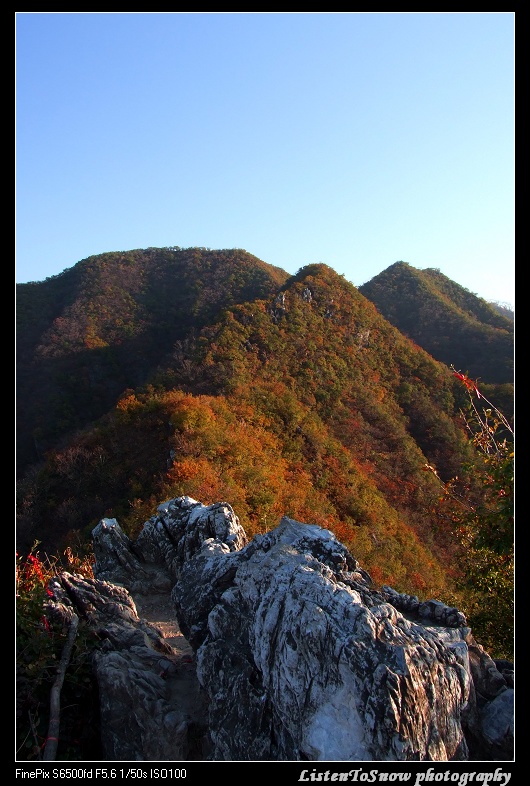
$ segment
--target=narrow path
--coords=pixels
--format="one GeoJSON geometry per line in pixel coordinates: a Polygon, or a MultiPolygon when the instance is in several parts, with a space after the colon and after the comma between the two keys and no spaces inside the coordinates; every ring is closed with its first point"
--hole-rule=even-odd
{"type": "Polygon", "coordinates": [[[174,607],[168,593],[145,595],[136,595],[134,599],[138,615],[161,631],[165,642],[171,646],[173,652],[172,665],[165,676],[167,688],[166,699],[187,718],[190,757],[186,760],[205,760],[209,746],[207,733],[208,723],[208,702],[205,694],[201,689],[197,678],[194,652],[191,646],[180,630],[176,618],[174,607]]]}
{"type": "Polygon", "coordinates": [[[138,615],[161,630],[165,641],[172,647],[177,656],[190,656],[193,660],[193,651],[189,643],[181,632],[177,622],[174,608],[170,598],[166,592],[162,594],[138,595],[134,599],[138,615]]]}

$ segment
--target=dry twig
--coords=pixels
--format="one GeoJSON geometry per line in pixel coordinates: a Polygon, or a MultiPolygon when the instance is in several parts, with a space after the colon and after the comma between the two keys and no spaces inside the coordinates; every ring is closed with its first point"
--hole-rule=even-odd
{"type": "Polygon", "coordinates": [[[59,737],[60,719],[60,696],[65,674],[70,658],[77,631],[79,621],[77,615],[74,614],[70,623],[67,640],[62,653],[57,675],[51,691],[50,704],[50,718],[47,737],[43,757],[44,760],[55,760],[59,737]]]}

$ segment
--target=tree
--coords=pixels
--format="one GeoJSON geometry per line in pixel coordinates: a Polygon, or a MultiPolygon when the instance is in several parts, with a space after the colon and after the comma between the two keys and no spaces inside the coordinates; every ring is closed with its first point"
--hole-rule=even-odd
{"type": "MultiPolygon", "coordinates": [[[[514,455],[513,429],[504,415],[482,395],[475,382],[452,367],[454,375],[465,387],[469,397],[468,408],[461,413],[475,450],[474,458],[464,466],[462,475],[444,484],[441,510],[459,546],[460,575],[457,584],[463,595],[464,610],[477,641],[496,657],[513,658],[514,616],[514,455]],[[479,400],[483,406],[476,405],[479,400]]],[[[433,467],[427,466],[430,471],[437,472],[433,467]]]]}

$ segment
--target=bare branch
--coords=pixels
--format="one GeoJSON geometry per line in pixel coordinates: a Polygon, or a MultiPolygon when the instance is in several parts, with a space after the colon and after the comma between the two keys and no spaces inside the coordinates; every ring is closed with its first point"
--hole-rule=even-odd
{"type": "Polygon", "coordinates": [[[44,752],[43,760],[55,760],[55,756],[58,744],[60,723],[60,696],[65,674],[70,658],[77,631],[79,619],[75,613],[71,620],[68,633],[68,637],[62,653],[57,675],[51,691],[50,704],[50,718],[44,752]]]}

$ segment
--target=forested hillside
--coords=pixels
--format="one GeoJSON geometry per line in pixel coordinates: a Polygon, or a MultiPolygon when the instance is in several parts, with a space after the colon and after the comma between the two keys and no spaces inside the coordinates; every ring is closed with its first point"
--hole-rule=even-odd
{"type": "Polygon", "coordinates": [[[403,262],[397,262],[359,288],[360,292],[373,302],[382,315],[402,332],[437,359],[448,365],[452,364],[474,379],[479,378],[484,383],[509,384],[513,382],[513,357],[514,323],[496,308],[449,279],[435,268],[418,270],[403,262]]]}
{"type": "Polygon", "coordinates": [[[17,390],[18,422],[17,463],[20,470],[39,459],[60,440],[102,415],[113,406],[124,389],[145,383],[177,340],[185,339],[217,316],[220,310],[236,303],[273,294],[288,277],[286,273],[240,250],[220,251],[168,248],[109,253],[86,259],[61,274],[43,281],[17,285],[17,390]]]}
{"type": "MultiPolygon", "coordinates": [[[[218,251],[173,248],[105,254],[84,261],[50,280],[17,286],[18,464],[17,548],[24,553],[37,540],[47,552],[83,547],[101,517],[116,517],[126,532],[134,536],[162,500],[186,494],[204,503],[226,500],[232,505],[249,536],[275,527],[282,515],[331,528],[376,580],[410,593],[453,601],[459,576],[459,548],[448,518],[439,514],[440,487],[477,459],[460,411],[467,404],[467,391],[449,367],[451,363],[472,375],[471,368],[479,369],[490,399],[496,393],[511,406],[513,391],[510,372],[514,341],[504,319],[475,297],[437,274],[394,265],[372,287],[359,290],[324,264],[308,265],[292,276],[240,250],[218,251]],[[443,347],[448,353],[445,361],[422,348],[420,338],[433,347],[427,313],[446,319],[443,347]],[[413,311],[422,315],[423,333],[410,338],[392,322],[413,311]],[[387,316],[363,292],[375,293],[391,313],[387,316]],[[477,353],[472,366],[470,348],[459,344],[472,334],[477,353]],[[406,298],[402,280],[409,281],[406,298]]],[[[471,493],[481,493],[478,478],[471,493]]]]}

